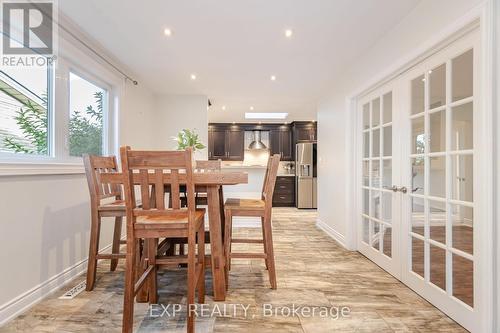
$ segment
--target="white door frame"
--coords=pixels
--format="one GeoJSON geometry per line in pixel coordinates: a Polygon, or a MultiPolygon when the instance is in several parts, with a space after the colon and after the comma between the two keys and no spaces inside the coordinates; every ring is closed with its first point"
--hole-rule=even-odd
{"type": "Polygon", "coordinates": [[[357,250],[358,216],[362,208],[360,204],[361,192],[357,185],[362,176],[361,172],[361,163],[358,159],[358,155],[361,144],[357,126],[359,121],[358,104],[358,99],[390,81],[461,37],[467,32],[479,27],[481,36],[480,51],[481,55],[479,91],[478,98],[480,102],[481,116],[479,123],[482,130],[480,140],[483,144],[477,146],[477,153],[480,159],[481,171],[475,180],[482,185],[483,196],[476,209],[481,211],[481,227],[478,231],[478,237],[481,241],[481,256],[479,270],[482,279],[479,290],[475,290],[481,297],[475,307],[481,310],[481,333],[496,332],[497,324],[494,320],[494,314],[500,312],[494,303],[495,296],[493,287],[496,274],[493,273],[496,246],[493,241],[494,203],[493,198],[494,188],[493,155],[494,151],[493,138],[494,113],[496,100],[494,98],[495,87],[493,81],[495,68],[493,59],[495,44],[495,21],[498,17],[493,11],[496,0],[489,0],[474,9],[443,31],[434,35],[432,39],[387,70],[373,79],[366,85],[346,98],[346,105],[348,112],[347,122],[346,147],[351,156],[346,163],[346,170],[353,170],[348,176],[346,190],[348,194],[347,207],[347,214],[352,220],[347,222],[346,239],[346,246],[350,249],[357,250]]]}

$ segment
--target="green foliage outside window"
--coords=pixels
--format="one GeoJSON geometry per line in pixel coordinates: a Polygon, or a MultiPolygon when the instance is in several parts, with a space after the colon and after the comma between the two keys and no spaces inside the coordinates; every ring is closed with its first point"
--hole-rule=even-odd
{"type": "MultiPolygon", "coordinates": [[[[103,125],[102,119],[103,115],[103,92],[95,92],[94,96],[97,106],[97,111],[90,105],[83,111],[74,111],[69,122],[69,148],[71,156],[80,156],[84,153],[102,155],[102,149],[103,125]]],[[[42,155],[46,155],[48,151],[48,136],[47,100],[45,95],[43,98],[45,110],[39,110],[29,101],[16,112],[15,121],[23,133],[24,140],[20,140],[14,136],[6,136],[3,143],[5,147],[17,153],[21,153],[42,155]]]]}

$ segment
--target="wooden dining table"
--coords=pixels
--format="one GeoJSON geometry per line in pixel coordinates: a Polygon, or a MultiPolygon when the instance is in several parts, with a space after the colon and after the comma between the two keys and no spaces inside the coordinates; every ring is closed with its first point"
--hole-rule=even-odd
{"type": "MultiPolygon", "coordinates": [[[[226,171],[222,170],[218,171],[215,170],[211,171],[195,171],[192,177],[196,187],[196,192],[203,193],[207,193],[210,242],[210,253],[214,298],[215,301],[224,301],[226,296],[225,273],[225,258],[223,242],[224,218],[224,201],[222,187],[248,183],[248,174],[245,172],[226,171]]],[[[108,183],[123,184],[123,177],[121,173],[115,173],[113,174],[105,174],[101,180],[104,183],[108,183]]],[[[134,184],[140,184],[138,176],[134,177],[134,184]]],[[[179,174],[179,183],[183,185],[183,179],[182,174],[179,174]]]]}

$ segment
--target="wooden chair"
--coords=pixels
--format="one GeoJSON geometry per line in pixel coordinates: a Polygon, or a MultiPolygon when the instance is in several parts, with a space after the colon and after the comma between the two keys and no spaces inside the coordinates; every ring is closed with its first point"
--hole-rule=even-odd
{"type": "MultiPolygon", "coordinates": [[[[200,172],[212,172],[221,170],[221,159],[217,160],[197,160],[195,166],[195,171],[200,172]]],[[[198,192],[198,190],[195,194],[195,201],[197,207],[202,206],[208,206],[208,197],[206,192],[198,192]]],[[[187,244],[187,239],[179,239],[175,240],[179,245],[179,255],[184,255],[185,253],[184,245],[187,244]]],[[[187,196],[184,187],[183,192],[181,198],[181,206],[186,208],[187,204],[187,196]]],[[[209,243],[210,241],[208,229],[205,233],[205,242],[209,243]]],[[[169,200],[169,204],[171,207],[171,200],[169,200]]]]}
{"type": "Polygon", "coordinates": [[[110,270],[114,271],[117,266],[119,258],[125,258],[125,254],[119,254],[120,243],[126,243],[120,241],[122,226],[122,220],[126,213],[125,201],[122,196],[122,187],[118,184],[113,184],[103,183],[101,180],[102,175],[106,173],[114,173],[118,172],[116,157],[109,157],[95,156],[84,154],[83,158],[87,179],[90,194],[91,212],[91,224],[89,254],[87,274],[86,290],[89,291],[93,290],[95,284],[97,263],[98,259],[111,259],[110,270]],[[103,217],[115,217],[112,248],[112,254],[99,253],[99,244],[101,221],[103,217]],[[102,202],[106,199],[113,201],[102,202]]]}
{"type": "Polygon", "coordinates": [[[134,297],[146,282],[150,303],[157,303],[157,269],[158,265],[177,266],[182,263],[187,264],[187,333],[194,333],[194,314],[189,310],[194,302],[196,289],[199,303],[204,303],[205,285],[204,273],[205,269],[205,246],[204,237],[196,237],[204,234],[204,209],[196,209],[193,178],[192,153],[191,149],[184,151],[133,151],[128,147],[121,147],[121,157],[123,170],[127,217],[127,247],[123,320],[122,332],[132,332],[133,324],[134,297]],[[162,256],[157,253],[159,238],[179,238],[185,236],[188,240],[188,252],[186,256],[162,256]],[[136,279],[136,263],[140,238],[145,240],[143,265],[145,271],[136,279]],[[181,209],[179,195],[180,184],[185,184],[188,204],[186,209],[181,209]],[[165,208],[165,185],[170,186],[172,199],[172,208],[165,208]],[[137,187],[142,199],[142,208],[138,208],[135,204],[135,183],[140,183],[137,187]],[[155,206],[151,207],[149,199],[153,195],[155,206]],[[198,253],[195,252],[198,238],[198,253]]]}
{"type": "MultiPolygon", "coordinates": [[[[221,170],[221,160],[196,160],[195,171],[200,172],[212,172],[221,170]]],[[[208,205],[207,193],[197,192],[195,194],[195,199],[197,206],[204,205],[208,205]]],[[[181,195],[181,204],[186,207],[186,196],[184,192],[182,197],[181,195]]]]}
{"type": "Polygon", "coordinates": [[[275,154],[269,158],[263,186],[261,199],[236,199],[228,198],[225,204],[225,241],[224,241],[226,260],[226,286],[228,286],[228,273],[230,269],[231,259],[241,259],[258,258],[265,259],[266,266],[268,270],[270,282],[272,289],[276,289],[277,287],[273,246],[271,217],[272,213],[272,200],[277,174],[280,158],[280,154],[275,154]],[[262,227],[263,239],[232,239],[232,220],[233,216],[254,216],[261,217],[262,227]],[[264,249],[264,253],[232,253],[231,243],[254,243],[263,244],[264,249]]]}

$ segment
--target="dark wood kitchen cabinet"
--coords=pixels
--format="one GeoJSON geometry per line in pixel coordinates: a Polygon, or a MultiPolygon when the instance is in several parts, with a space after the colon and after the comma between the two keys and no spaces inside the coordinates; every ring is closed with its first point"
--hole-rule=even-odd
{"type": "Polygon", "coordinates": [[[244,130],[236,125],[229,125],[225,126],[210,126],[208,133],[208,142],[209,160],[215,160],[219,159],[223,160],[242,161],[244,158],[244,130]]]}
{"type": "Polygon", "coordinates": [[[244,157],[245,131],[261,131],[269,133],[269,148],[271,154],[279,154],[282,161],[294,161],[295,157],[295,145],[299,142],[309,142],[317,140],[316,122],[302,121],[298,121],[288,124],[282,124],[270,123],[266,124],[258,123],[239,123],[235,124],[225,123],[210,123],[208,133],[208,145],[209,159],[214,160],[220,159],[230,161],[243,161],[244,157]]]}
{"type": "Polygon", "coordinates": [[[317,139],[317,129],[316,122],[305,122],[299,121],[301,122],[294,122],[293,125],[293,131],[294,143],[296,143],[306,141],[316,141],[317,139]]]}
{"type": "Polygon", "coordinates": [[[295,177],[291,176],[278,176],[276,179],[275,189],[273,195],[273,207],[291,207],[295,206],[295,177]]]}
{"type": "Polygon", "coordinates": [[[229,160],[239,161],[243,161],[244,157],[244,130],[237,128],[229,128],[226,133],[226,149],[227,155],[226,159],[229,160]]]}
{"type": "Polygon", "coordinates": [[[226,129],[210,129],[208,135],[208,140],[209,158],[214,160],[221,159],[225,159],[226,155],[226,129]]]}
{"type": "Polygon", "coordinates": [[[294,152],[293,145],[292,132],[289,126],[283,125],[278,128],[270,131],[270,148],[271,154],[279,154],[281,157],[281,161],[294,161],[294,152]]]}

